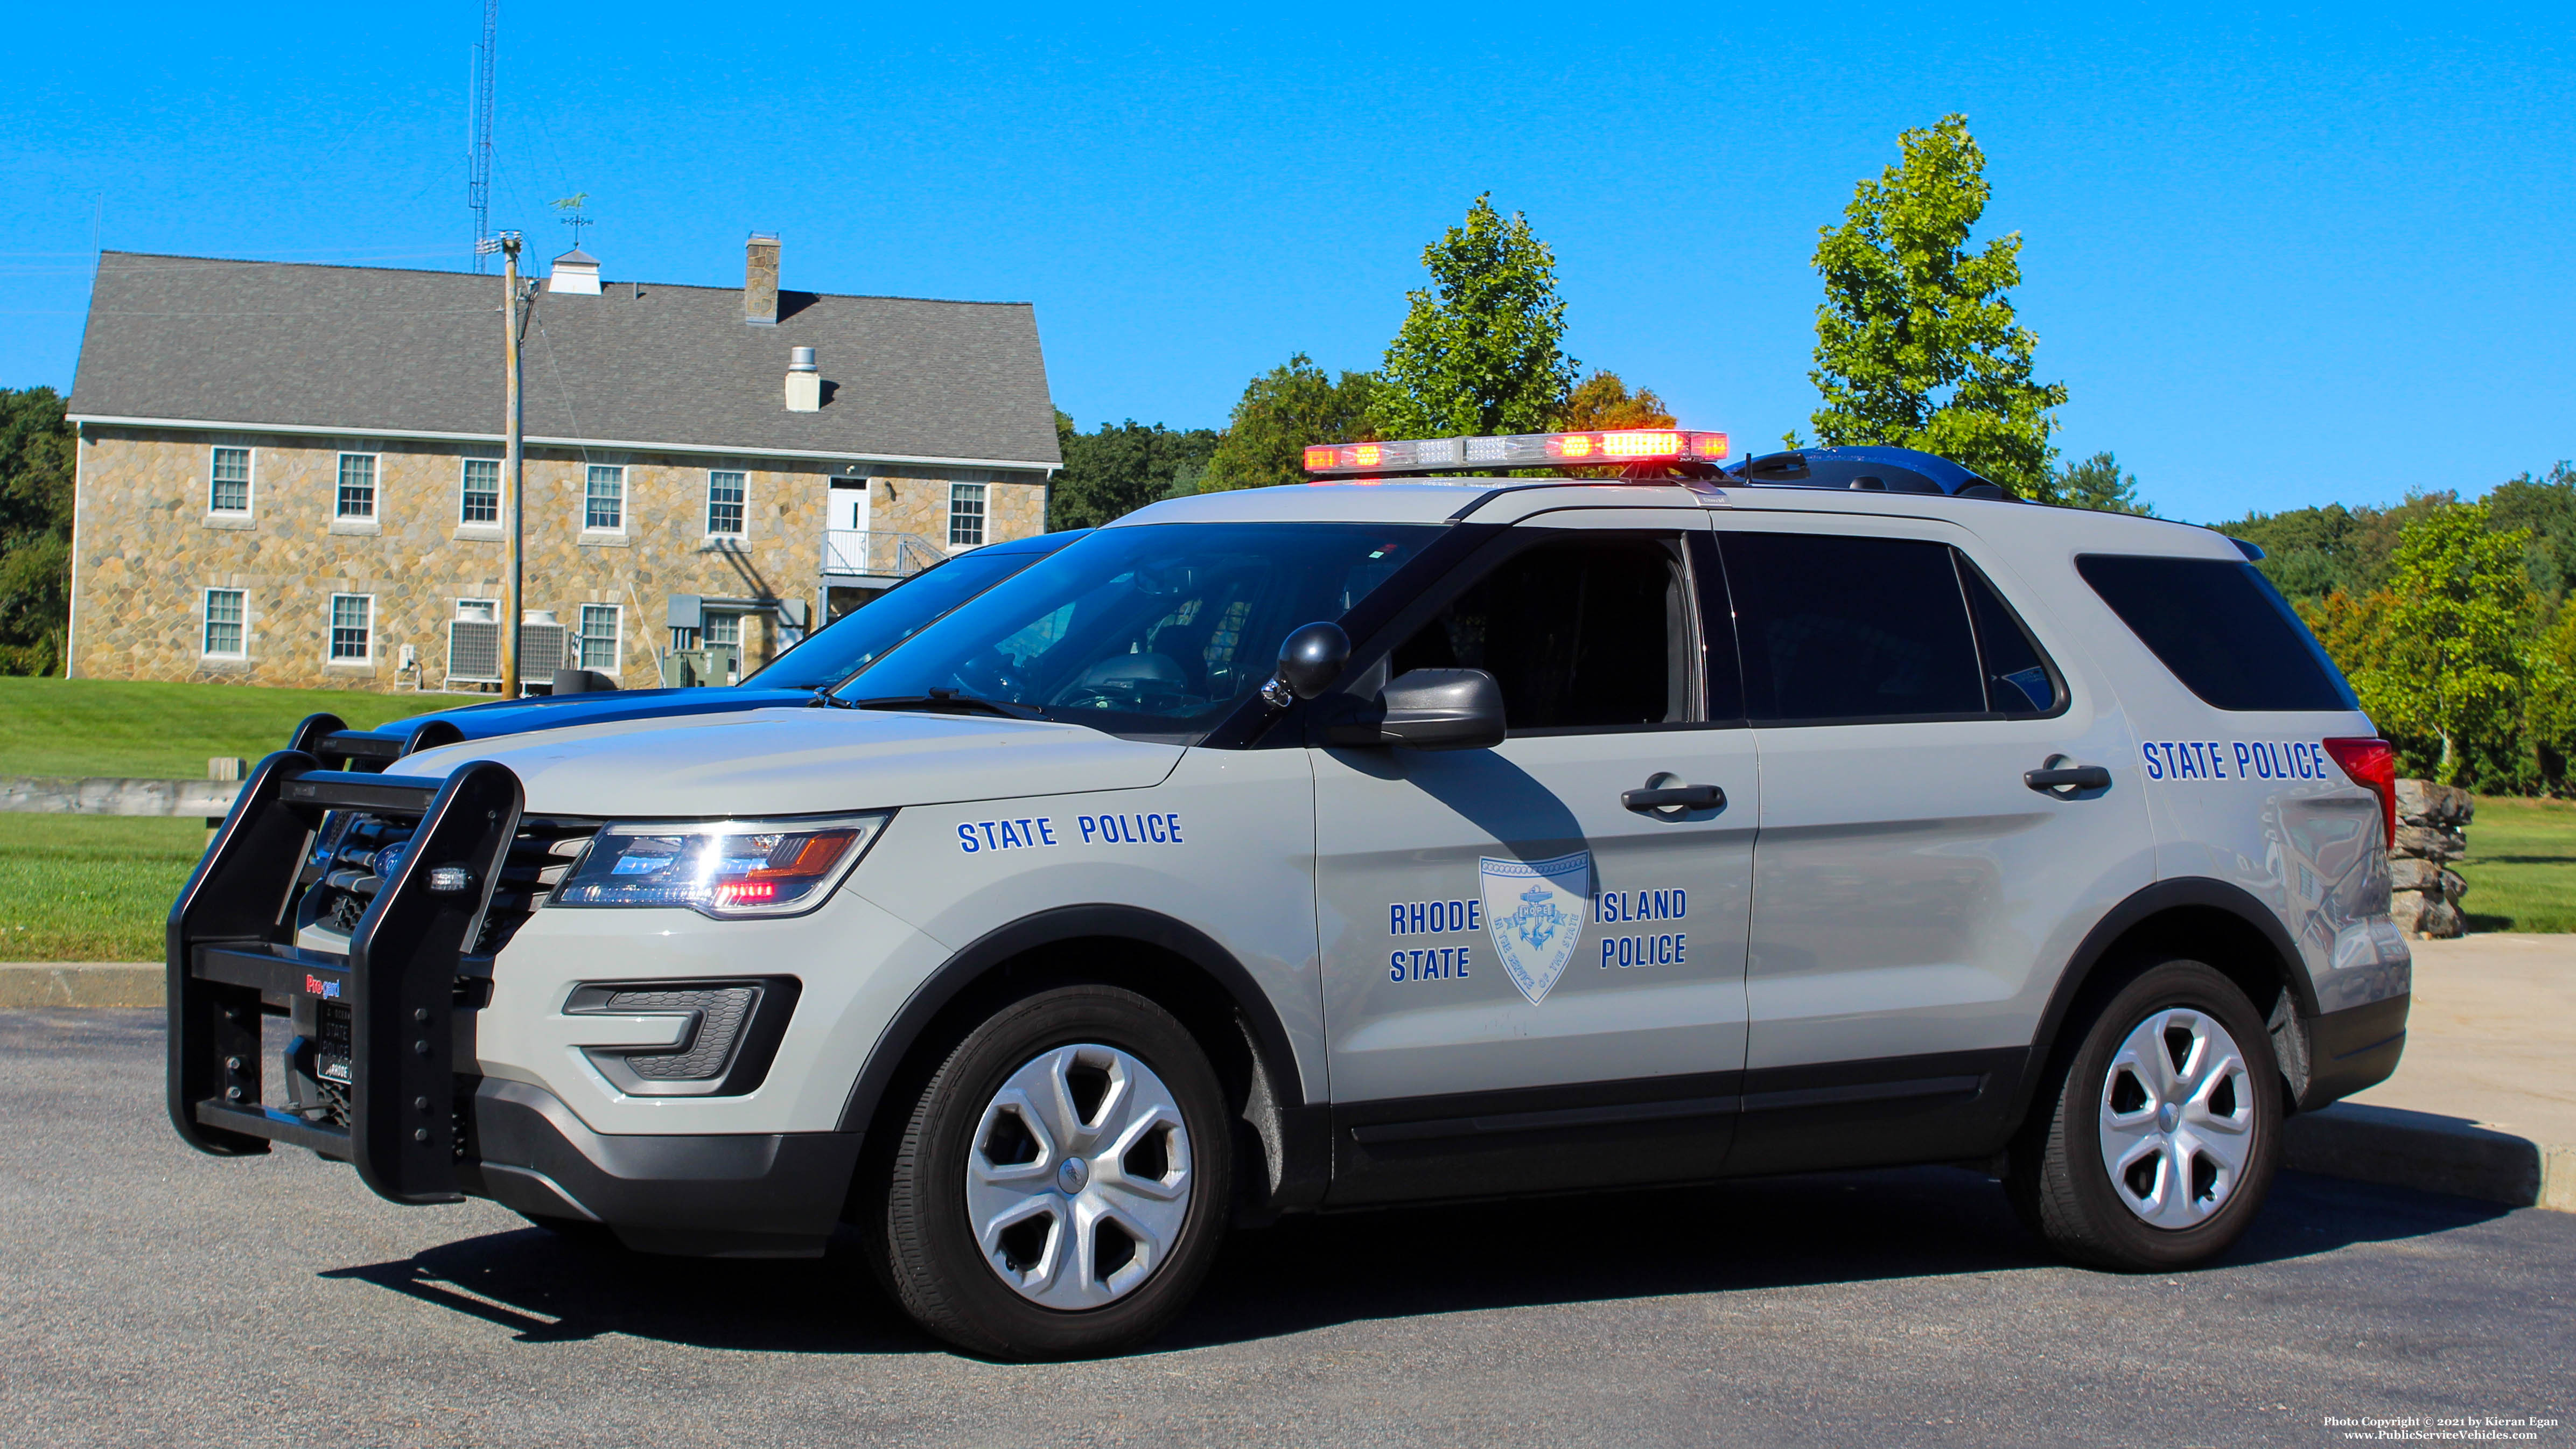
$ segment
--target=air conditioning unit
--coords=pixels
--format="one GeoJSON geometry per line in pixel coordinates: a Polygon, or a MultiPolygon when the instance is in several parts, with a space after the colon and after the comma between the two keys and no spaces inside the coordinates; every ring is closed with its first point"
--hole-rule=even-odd
{"type": "Polygon", "coordinates": [[[570,630],[560,624],[542,623],[523,623],[520,627],[516,670],[521,684],[542,683],[550,688],[555,672],[573,662],[568,653],[570,630]]]}
{"type": "Polygon", "coordinates": [[[493,621],[454,620],[449,625],[447,683],[497,684],[502,682],[499,656],[500,624],[493,621]]]}

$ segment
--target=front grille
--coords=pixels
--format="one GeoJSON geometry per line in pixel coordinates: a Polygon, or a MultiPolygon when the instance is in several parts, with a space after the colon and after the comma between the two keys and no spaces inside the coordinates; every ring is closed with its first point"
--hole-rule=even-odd
{"type": "MultiPolygon", "coordinates": [[[[378,892],[398,869],[418,822],[336,810],[325,820],[303,874],[309,891],[298,912],[299,925],[317,925],[343,936],[353,931],[378,892]]],[[[469,945],[468,954],[489,955],[502,949],[570,869],[600,826],[596,820],[528,816],[521,821],[476,940],[469,945]]]]}

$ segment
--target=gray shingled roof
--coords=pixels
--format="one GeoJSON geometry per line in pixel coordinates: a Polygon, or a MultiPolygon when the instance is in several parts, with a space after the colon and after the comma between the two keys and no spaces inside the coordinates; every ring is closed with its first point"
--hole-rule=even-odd
{"type": "MultiPolygon", "coordinates": [[[[1061,459],[1032,306],[1025,303],[974,303],[781,291],[777,326],[744,324],[740,290],[609,280],[600,296],[536,292],[525,339],[525,428],[530,437],[853,455],[1057,464],[1061,459]],[[786,412],[782,389],[791,345],[816,347],[826,404],[811,414],[786,412]]],[[[110,252],[101,257],[70,409],[73,415],[279,425],[356,432],[498,435],[503,415],[501,283],[497,275],[234,261],[110,252]]]]}

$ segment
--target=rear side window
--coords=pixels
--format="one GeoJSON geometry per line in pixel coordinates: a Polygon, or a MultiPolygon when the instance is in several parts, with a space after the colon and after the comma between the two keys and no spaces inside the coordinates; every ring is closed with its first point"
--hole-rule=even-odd
{"type": "Polygon", "coordinates": [[[1729,532],[1721,544],[1735,610],[1749,716],[1758,721],[1818,721],[1920,716],[1970,716],[1986,713],[1987,703],[1975,633],[1951,548],[1931,541],[1835,536],[1729,532]]]}
{"type": "Polygon", "coordinates": [[[2080,574],[2171,672],[2200,699],[2217,709],[2233,711],[2344,711],[2358,708],[2358,701],[2328,657],[2286,603],[2250,563],[2227,560],[2085,554],[2076,560],[2080,574]]]}

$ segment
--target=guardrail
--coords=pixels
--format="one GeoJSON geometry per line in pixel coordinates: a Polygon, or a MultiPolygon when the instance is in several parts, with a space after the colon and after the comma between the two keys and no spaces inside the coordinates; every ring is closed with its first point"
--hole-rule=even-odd
{"type": "MultiPolygon", "coordinates": [[[[206,781],[158,778],[0,776],[0,813],[43,813],[126,816],[205,817],[211,827],[232,808],[248,770],[247,761],[236,757],[211,757],[206,781]]],[[[316,715],[335,728],[336,718],[316,715]]]]}
{"type": "Polygon", "coordinates": [[[238,780],[193,781],[168,779],[84,778],[0,776],[0,812],[131,816],[220,817],[229,812],[242,786],[238,780]]]}

